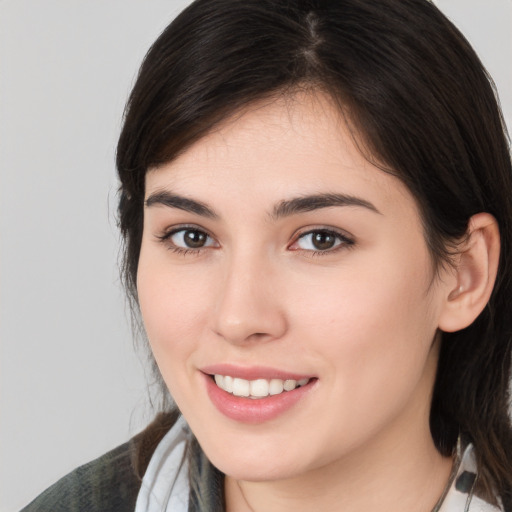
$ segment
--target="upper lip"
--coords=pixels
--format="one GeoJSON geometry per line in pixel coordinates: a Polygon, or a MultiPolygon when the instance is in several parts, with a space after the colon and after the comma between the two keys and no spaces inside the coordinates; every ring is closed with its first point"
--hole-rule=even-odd
{"type": "Polygon", "coordinates": [[[240,366],[228,363],[221,363],[205,366],[199,369],[204,373],[211,375],[227,375],[235,378],[239,378],[247,380],[267,379],[294,380],[298,380],[315,377],[312,375],[302,374],[264,366],[240,366]]]}

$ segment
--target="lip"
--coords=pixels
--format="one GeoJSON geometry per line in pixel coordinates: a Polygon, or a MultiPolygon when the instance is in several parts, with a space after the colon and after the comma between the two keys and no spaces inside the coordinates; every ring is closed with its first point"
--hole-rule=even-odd
{"type": "MultiPolygon", "coordinates": [[[[211,367],[207,370],[203,369],[202,374],[208,396],[218,411],[228,418],[241,423],[250,424],[260,424],[274,419],[288,411],[299,402],[305,399],[314,388],[318,379],[311,377],[309,383],[290,391],[262,398],[254,399],[235,396],[223,390],[216,385],[210,373],[211,367]]],[[[236,368],[229,365],[215,366],[215,374],[225,375],[252,380],[256,378],[278,378],[283,380],[290,379],[298,380],[309,377],[286,372],[278,371],[267,368],[268,372],[264,377],[262,372],[257,373],[258,368],[236,368]]]]}
{"type": "Polygon", "coordinates": [[[259,366],[243,367],[225,363],[223,364],[217,364],[199,368],[203,373],[211,375],[228,375],[235,378],[241,378],[247,380],[265,379],[298,380],[308,378],[310,379],[314,377],[313,375],[300,374],[263,366],[259,366]]]}

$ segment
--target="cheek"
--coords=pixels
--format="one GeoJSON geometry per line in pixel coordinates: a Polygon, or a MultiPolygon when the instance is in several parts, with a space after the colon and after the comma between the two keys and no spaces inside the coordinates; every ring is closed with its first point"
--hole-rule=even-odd
{"type": "Polygon", "coordinates": [[[190,395],[190,383],[194,370],[190,363],[192,356],[198,347],[204,325],[203,312],[208,309],[204,306],[204,288],[199,279],[184,280],[183,273],[179,271],[169,272],[169,268],[161,267],[155,264],[145,265],[142,259],[138,275],[138,295],[143,320],[150,347],[163,379],[173,399],[182,409],[183,405],[194,401],[190,395]],[[203,295],[199,292],[203,288],[203,295]]]}
{"type": "Polygon", "coordinates": [[[183,359],[195,349],[205,324],[204,318],[208,310],[204,282],[199,275],[194,275],[192,269],[184,267],[173,268],[164,259],[146,257],[142,252],[139,265],[137,281],[139,302],[146,332],[155,358],[164,377],[174,374],[168,369],[172,367],[179,371],[184,368],[183,359]]]}
{"type": "Polygon", "coordinates": [[[418,244],[400,256],[399,251],[382,250],[378,253],[355,254],[345,266],[333,272],[329,269],[321,274],[311,272],[300,277],[300,283],[296,286],[303,291],[295,294],[295,305],[298,311],[297,320],[310,321],[310,327],[338,333],[341,339],[346,341],[360,339],[369,343],[378,341],[375,336],[386,339],[386,332],[401,332],[405,335],[419,334],[429,325],[435,323],[435,306],[433,298],[429,293],[429,287],[431,276],[429,255],[417,248],[418,244]]]}
{"type": "Polygon", "coordinates": [[[327,374],[333,389],[343,392],[347,403],[352,404],[355,413],[361,413],[364,407],[389,404],[390,396],[394,396],[397,402],[406,400],[407,396],[423,376],[436,330],[436,308],[428,293],[429,273],[429,255],[419,254],[417,260],[406,259],[399,261],[394,257],[378,259],[382,264],[354,266],[331,285],[327,283],[323,289],[312,287],[313,292],[307,295],[300,307],[302,314],[297,316],[297,322],[302,322],[303,330],[309,333],[310,344],[317,352],[317,356],[329,365],[327,374]]]}

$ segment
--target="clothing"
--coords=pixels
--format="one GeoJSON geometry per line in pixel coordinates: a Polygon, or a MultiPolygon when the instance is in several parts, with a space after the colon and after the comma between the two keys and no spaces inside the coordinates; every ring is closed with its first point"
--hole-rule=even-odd
{"type": "Polygon", "coordinates": [[[190,440],[189,430],[182,416],[158,445],[151,459],[144,476],[137,500],[135,512],[161,512],[166,509],[175,512],[188,512],[189,494],[188,461],[186,455],[186,448],[190,440]]]}
{"type": "Polygon", "coordinates": [[[135,474],[131,463],[132,441],[120,446],[103,456],[71,472],[45,491],[21,511],[23,512],[133,512],[141,482],[135,474]]]}
{"type": "MultiPolygon", "coordinates": [[[[56,483],[24,508],[21,512],[205,512],[223,512],[223,476],[207,459],[188,429],[186,423],[176,415],[170,416],[162,415],[141,434],[107,454],[77,469],[56,483]],[[188,474],[191,464],[194,474],[198,474],[198,481],[190,485],[188,474]]],[[[437,512],[504,512],[504,508],[492,506],[474,493],[477,471],[473,448],[469,444],[461,454],[459,465],[437,512]]]]}
{"type": "Polygon", "coordinates": [[[159,442],[177,420],[178,414],[159,414],[152,423],[142,432],[134,437],[129,441],[95,460],[76,469],[62,478],[27,505],[21,512],[133,512],[145,470],[159,442]]]}
{"type": "MultiPolygon", "coordinates": [[[[161,414],[142,432],[129,441],[95,460],[76,469],[58,481],[21,510],[21,512],[134,512],[138,498],[141,502],[145,493],[152,488],[151,484],[142,486],[143,474],[151,475],[153,470],[149,467],[154,455],[164,451],[170,442],[179,445],[173,438],[182,428],[183,424],[178,422],[179,415],[175,413],[161,414]],[[166,434],[170,434],[161,449],[160,442],[166,434]]],[[[211,465],[194,439],[189,438],[187,445],[187,460],[199,477],[189,490],[187,512],[223,512],[222,474],[211,465]]]]}
{"type": "Polygon", "coordinates": [[[503,512],[502,506],[496,507],[486,502],[475,494],[475,485],[478,472],[473,447],[470,443],[465,449],[461,455],[459,465],[440,506],[439,512],[503,512]]]}

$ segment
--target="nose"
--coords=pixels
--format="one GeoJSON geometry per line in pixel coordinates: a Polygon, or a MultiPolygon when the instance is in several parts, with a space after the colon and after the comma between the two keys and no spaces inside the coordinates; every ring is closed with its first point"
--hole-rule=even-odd
{"type": "Polygon", "coordinates": [[[233,344],[239,344],[257,340],[262,341],[269,341],[277,339],[283,336],[287,329],[287,321],[284,309],[284,295],[280,289],[276,271],[273,267],[272,262],[254,258],[250,259],[240,257],[235,261],[231,261],[227,266],[214,311],[214,330],[218,336],[233,344]]]}

